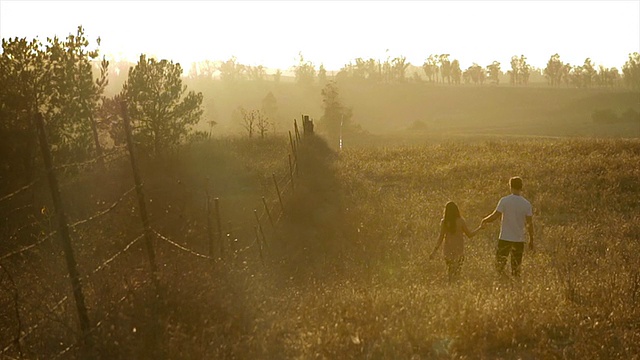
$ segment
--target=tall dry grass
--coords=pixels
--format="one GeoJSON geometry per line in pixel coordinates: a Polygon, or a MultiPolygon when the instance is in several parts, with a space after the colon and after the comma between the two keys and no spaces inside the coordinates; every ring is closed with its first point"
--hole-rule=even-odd
{"type": "MultiPolygon", "coordinates": [[[[336,154],[320,139],[308,140],[299,154],[299,175],[294,192],[286,197],[286,216],[270,237],[264,265],[253,250],[211,263],[157,242],[161,284],[159,300],[148,279],[143,247],[135,248],[112,267],[85,283],[91,319],[104,319],[93,333],[96,358],[109,359],[521,359],[633,359],[639,357],[640,237],[640,143],[636,140],[556,139],[520,139],[509,140],[445,141],[417,146],[348,148],[336,154]],[[526,252],[520,281],[502,281],[492,269],[498,225],[494,224],[466,243],[466,255],[461,282],[448,284],[442,259],[429,261],[445,202],[455,200],[472,226],[494,209],[499,197],[508,193],[507,181],[512,174],[524,177],[524,194],[535,206],[536,252],[526,252]]],[[[154,228],[201,253],[207,251],[204,211],[205,177],[209,177],[209,190],[224,203],[224,222],[249,223],[262,195],[274,196],[269,174],[286,175],[288,141],[254,142],[224,140],[192,145],[172,161],[143,164],[154,228]]],[[[23,327],[49,317],[22,347],[24,358],[51,358],[77,338],[72,302],[52,311],[50,303],[69,291],[54,248],[9,264],[19,286],[23,327]],[[55,268],[55,275],[42,275],[55,268]]],[[[137,232],[132,203],[107,222],[77,235],[82,269],[92,269],[92,265],[137,232]]],[[[16,331],[10,307],[2,310],[0,338],[9,340],[16,331]]],[[[113,194],[129,187],[124,176],[110,182],[113,194]]],[[[250,232],[234,234],[243,246],[254,241],[250,232]]],[[[82,195],[76,193],[75,216],[83,216],[81,203],[82,195]]],[[[73,348],[63,358],[82,358],[82,353],[73,348]]],[[[87,186],[75,189],[91,194],[91,180],[87,186]]],[[[2,292],[3,305],[11,292],[2,292]]],[[[8,358],[20,356],[13,350],[8,358]]]]}

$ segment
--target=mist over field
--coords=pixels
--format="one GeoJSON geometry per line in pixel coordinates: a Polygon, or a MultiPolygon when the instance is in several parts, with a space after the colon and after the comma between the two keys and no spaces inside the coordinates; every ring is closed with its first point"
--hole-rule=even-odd
{"type": "Polygon", "coordinates": [[[510,65],[473,66],[463,70],[447,55],[431,56],[424,64],[411,65],[402,57],[381,61],[357,59],[334,73],[304,60],[302,53],[290,72],[267,73],[265,67],[241,65],[235,60],[202,63],[186,71],[175,61],[142,55],[137,63],[110,62],[89,49],[81,27],[77,34],[48,46],[20,39],[4,41],[0,62],[0,318],[0,359],[637,359],[640,353],[640,55],[634,52],[620,69],[597,67],[588,59],[574,67],[552,54],[545,70],[529,67],[524,56],[514,56],[510,65]],[[525,249],[521,278],[500,276],[494,266],[500,222],[487,225],[473,238],[464,237],[464,258],[459,279],[449,282],[443,253],[434,251],[446,203],[455,200],[466,222],[475,229],[509,191],[508,180],[515,175],[524,179],[523,196],[532,203],[535,249],[525,249]]]}

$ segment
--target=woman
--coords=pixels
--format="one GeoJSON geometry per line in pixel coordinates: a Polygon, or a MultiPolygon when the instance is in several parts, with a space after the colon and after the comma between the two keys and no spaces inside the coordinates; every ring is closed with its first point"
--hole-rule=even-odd
{"type": "Polygon", "coordinates": [[[470,238],[474,236],[482,227],[482,225],[472,231],[469,230],[464,219],[462,218],[458,207],[454,202],[451,201],[446,204],[443,217],[440,224],[440,232],[436,246],[430,255],[430,259],[434,258],[437,251],[444,241],[444,256],[447,267],[448,277],[450,282],[458,279],[460,274],[461,268],[464,261],[464,235],[470,238]]]}

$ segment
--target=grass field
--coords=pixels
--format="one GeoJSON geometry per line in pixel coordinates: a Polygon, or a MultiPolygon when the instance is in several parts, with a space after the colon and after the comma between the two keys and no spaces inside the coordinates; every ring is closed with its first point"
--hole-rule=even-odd
{"type": "MultiPolygon", "coordinates": [[[[162,302],[155,302],[142,245],[131,249],[124,259],[84,283],[91,319],[103,321],[92,334],[98,358],[111,359],[461,359],[638,359],[640,352],[640,143],[637,139],[580,138],[466,135],[408,139],[374,137],[332,152],[322,139],[307,138],[298,155],[300,170],[294,194],[286,198],[286,215],[271,238],[263,266],[254,251],[213,263],[157,243],[162,302]],[[507,179],[515,174],[524,178],[524,194],[533,204],[536,235],[536,252],[526,251],[521,281],[502,281],[492,269],[499,224],[494,223],[466,243],[466,257],[460,282],[449,285],[442,257],[429,261],[445,202],[456,201],[468,223],[475,225],[495,208],[499,198],[508,193],[507,179]]],[[[203,196],[207,178],[223,205],[225,220],[238,225],[250,222],[262,195],[273,196],[269,175],[287,173],[288,138],[265,142],[219,139],[190,145],[166,163],[142,162],[153,227],[192,249],[207,252],[203,196]]],[[[47,320],[22,343],[24,358],[51,358],[75,340],[77,333],[72,302],[54,308],[55,300],[70,292],[58,246],[51,245],[29,256],[4,262],[18,288],[22,332],[43,318],[47,320]]],[[[81,273],[85,273],[140,232],[133,199],[109,219],[74,234],[81,273]]],[[[73,219],[92,214],[95,200],[116,197],[131,186],[128,163],[113,166],[110,177],[88,174],[62,182],[73,219]]],[[[0,336],[3,346],[18,332],[8,279],[2,276],[3,285],[0,336]]],[[[252,230],[236,233],[240,247],[252,243],[252,230]]],[[[82,358],[75,347],[61,358],[82,358]]],[[[13,348],[0,359],[20,357],[13,348]]],[[[44,190],[33,195],[46,204],[44,190]]]]}

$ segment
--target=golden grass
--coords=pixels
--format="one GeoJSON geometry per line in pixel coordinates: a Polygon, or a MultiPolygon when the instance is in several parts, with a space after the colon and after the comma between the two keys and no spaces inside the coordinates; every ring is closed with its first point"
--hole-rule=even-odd
{"type": "MultiPolygon", "coordinates": [[[[91,319],[102,319],[113,305],[116,309],[94,333],[98,357],[113,359],[149,359],[161,356],[171,359],[635,359],[640,355],[640,242],[640,141],[630,140],[520,138],[508,140],[446,140],[415,146],[347,148],[336,155],[319,138],[308,142],[300,155],[300,175],[294,194],[286,197],[288,214],[275,233],[270,233],[265,266],[253,250],[215,264],[158,244],[162,301],[154,306],[154,289],[146,282],[145,254],[139,247],[110,270],[86,283],[91,319]],[[536,252],[525,251],[522,280],[502,281],[493,270],[497,222],[466,243],[462,280],[448,284],[443,259],[427,260],[435,241],[444,203],[454,199],[471,226],[493,210],[500,196],[508,193],[507,179],[515,174],[524,177],[524,194],[535,206],[536,252]],[[114,302],[125,294],[128,299],[115,307],[114,302]]],[[[286,174],[287,141],[253,144],[239,141],[196,145],[171,166],[145,167],[155,228],[196,249],[207,252],[203,215],[204,177],[209,176],[215,196],[235,199],[233,206],[226,204],[225,221],[244,222],[267,192],[269,173],[286,174]],[[171,214],[160,216],[171,205],[171,214]]],[[[49,320],[22,348],[27,358],[50,358],[75,339],[72,302],[49,320]]],[[[113,228],[79,234],[82,244],[79,253],[102,258],[91,243],[135,234],[136,224],[128,209],[109,222],[113,228]]],[[[22,281],[23,322],[34,322],[40,303],[26,297],[31,293],[49,301],[68,290],[62,277],[48,290],[35,290],[22,281]]],[[[47,281],[26,268],[16,279],[47,286],[47,281]]],[[[15,326],[6,325],[0,338],[13,337],[15,326]]],[[[254,240],[249,235],[237,234],[243,246],[254,240]]],[[[3,324],[10,324],[11,312],[1,311],[3,324]]],[[[42,256],[37,264],[61,263],[42,256]]],[[[75,348],[67,354],[71,359],[79,354],[75,348]]]]}

